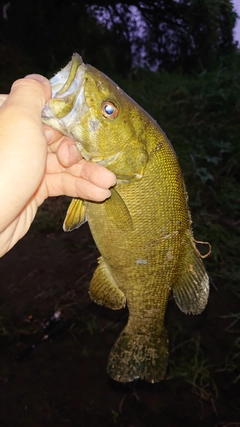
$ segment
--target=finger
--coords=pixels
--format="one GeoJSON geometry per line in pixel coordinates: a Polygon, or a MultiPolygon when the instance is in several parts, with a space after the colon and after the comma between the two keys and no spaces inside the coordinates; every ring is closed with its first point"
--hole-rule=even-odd
{"type": "Polygon", "coordinates": [[[45,124],[43,124],[43,128],[46,139],[50,149],[52,150],[50,151],[56,152],[58,146],[61,141],[64,137],[60,132],[45,124]],[[53,144],[58,143],[55,145],[53,144]]]}
{"type": "Polygon", "coordinates": [[[5,102],[8,96],[9,95],[0,94],[0,106],[5,102]]]}
{"type": "Polygon", "coordinates": [[[82,162],[87,162],[80,156],[80,160],[75,164],[71,166],[67,167],[64,166],[60,163],[56,154],[51,152],[47,154],[46,171],[47,174],[62,173],[64,172],[72,174],[72,175],[77,177],[81,177],[82,170],[83,166],[82,162]]]}
{"type": "Polygon", "coordinates": [[[83,158],[74,140],[68,137],[61,134],[56,130],[44,124],[44,131],[48,146],[49,151],[53,153],[57,153],[58,160],[64,167],[68,167],[76,163],[83,158]]]}
{"type": "Polygon", "coordinates": [[[80,157],[80,161],[76,164],[73,165],[69,167],[64,166],[60,163],[56,154],[49,152],[47,156],[46,169],[46,173],[49,174],[64,172],[69,173],[77,177],[80,177],[82,168],[81,161],[81,154],[80,157]]]}
{"type": "Polygon", "coordinates": [[[72,175],[65,173],[67,174],[50,174],[46,176],[46,183],[48,190],[48,196],[57,196],[64,195],[75,198],[81,198],[87,200],[99,202],[103,201],[111,195],[110,190],[101,188],[82,178],[78,178],[72,175]]]}
{"type": "Polygon", "coordinates": [[[54,153],[48,153],[47,159],[46,174],[53,174],[63,172],[70,174],[78,178],[82,178],[87,181],[100,188],[104,189],[108,189],[116,184],[116,177],[113,172],[109,171],[104,167],[96,163],[89,162],[82,158],[79,162],[67,168],[62,166],[59,162],[57,157],[54,153]]]}
{"type": "Polygon", "coordinates": [[[32,112],[32,114],[41,113],[42,110],[47,100],[51,98],[51,87],[49,81],[45,77],[36,74],[32,74],[25,77],[25,78],[17,80],[13,83],[10,94],[6,102],[13,102],[23,106],[24,110],[28,112],[32,112]]]}
{"type": "Polygon", "coordinates": [[[58,147],[57,152],[57,157],[59,161],[63,166],[68,167],[75,164],[81,160],[82,156],[79,150],[78,149],[76,143],[71,139],[66,137],[62,139],[62,140],[58,147]]]}
{"type": "Polygon", "coordinates": [[[85,180],[89,181],[93,184],[102,188],[109,188],[115,185],[116,183],[116,178],[115,174],[101,165],[100,164],[87,161],[84,160],[80,162],[82,163],[81,175],[85,180]]]}
{"type": "Polygon", "coordinates": [[[47,152],[46,140],[43,131],[41,116],[42,109],[46,101],[51,95],[51,88],[48,80],[40,76],[32,76],[32,78],[28,78],[17,80],[13,85],[10,93],[1,108],[1,124],[0,131],[1,137],[0,150],[1,154],[0,159],[1,180],[0,184],[1,190],[1,197],[11,209],[4,213],[10,224],[18,212],[22,210],[41,183],[44,175],[46,162],[47,152]],[[17,188],[17,192],[11,190],[17,188]]]}

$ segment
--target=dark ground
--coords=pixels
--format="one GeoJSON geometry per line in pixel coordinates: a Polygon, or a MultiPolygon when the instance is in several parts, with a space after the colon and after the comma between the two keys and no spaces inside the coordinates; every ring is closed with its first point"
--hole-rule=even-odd
{"type": "Polygon", "coordinates": [[[225,316],[239,311],[239,298],[219,285],[217,290],[212,286],[208,307],[202,315],[194,317],[182,315],[171,298],[168,308],[167,323],[170,339],[170,356],[169,369],[165,380],[158,384],[148,384],[143,382],[127,385],[117,384],[109,378],[106,372],[107,359],[111,347],[127,318],[127,312],[113,312],[91,303],[88,294],[88,285],[96,264],[98,253],[86,224],[79,230],[69,234],[51,229],[51,217],[46,227],[42,224],[41,215],[28,234],[14,249],[0,260],[1,281],[0,314],[0,427],[116,426],[131,427],[178,426],[240,427],[240,381],[233,383],[239,374],[234,363],[233,347],[238,336],[235,322],[231,327],[232,319],[225,316]],[[63,321],[70,319],[64,328],[46,340],[41,342],[44,331],[41,325],[44,318],[48,318],[57,309],[61,310],[63,321]],[[36,349],[20,360],[16,359],[26,349],[35,343],[36,349]]]}

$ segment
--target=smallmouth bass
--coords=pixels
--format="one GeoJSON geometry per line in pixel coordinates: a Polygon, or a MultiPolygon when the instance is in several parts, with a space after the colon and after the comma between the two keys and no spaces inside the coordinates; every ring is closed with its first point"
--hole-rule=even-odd
{"type": "Polygon", "coordinates": [[[78,54],[73,54],[72,61],[50,80],[53,97],[43,109],[42,121],[75,140],[80,151],[86,160],[100,163],[115,173],[117,177],[117,183],[111,190],[111,197],[102,203],[97,203],[79,199],[73,199],[69,207],[63,227],[66,232],[77,228],[87,220],[92,234],[101,255],[98,261],[98,266],[91,281],[89,292],[93,301],[112,309],[120,309],[127,305],[129,313],[128,323],[116,341],[110,353],[107,370],[112,379],[121,382],[128,382],[139,378],[154,383],[163,379],[166,371],[168,359],[168,340],[164,321],[169,295],[173,293],[176,303],[185,314],[200,314],[207,304],[209,291],[209,280],[200,255],[196,247],[191,226],[191,217],[188,207],[188,198],[180,168],[174,150],[161,128],[148,114],[105,75],[90,65],[85,65],[78,54]]]}

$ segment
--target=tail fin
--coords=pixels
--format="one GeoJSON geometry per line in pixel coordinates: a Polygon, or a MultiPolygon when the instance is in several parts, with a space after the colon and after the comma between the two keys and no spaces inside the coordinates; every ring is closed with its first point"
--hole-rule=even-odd
{"type": "Polygon", "coordinates": [[[127,325],[115,343],[111,351],[109,358],[107,370],[110,377],[119,382],[130,382],[136,379],[141,379],[151,383],[154,383],[160,381],[164,378],[166,372],[168,360],[168,344],[167,333],[165,329],[162,332],[161,336],[141,334],[129,334],[127,325]]]}

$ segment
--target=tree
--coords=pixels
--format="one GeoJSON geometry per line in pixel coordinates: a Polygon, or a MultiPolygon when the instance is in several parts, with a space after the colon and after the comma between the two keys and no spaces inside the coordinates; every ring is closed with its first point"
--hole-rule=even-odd
{"type": "Polygon", "coordinates": [[[168,0],[142,1],[130,0],[109,2],[105,0],[88,0],[87,2],[66,0],[11,0],[6,20],[1,19],[2,29],[2,37],[15,44],[33,59],[40,72],[51,74],[71,58],[72,52],[77,51],[84,56],[84,60],[92,63],[109,74],[115,71],[127,73],[134,67],[142,66],[172,69],[181,66],[186,72],[200,66],[207,67],[215,65],[221,56],[234,49],[233,32],[237,14],[233,10],[232,0],[168,0]]]}
{"type": "Polygon", "coordinates": [[[114,27],[117,19],[128,26],[128,32],[124,29],[124,35],[132,42],[133,65],[144,65],[155,67],[159,66],[167,68],[174,68],[179,65],[186,70],[192,69],[200,66],[205,67],[215,66],[221,57],[236,47],[233,38],[233,29],[235,25],[237,16],[231,0],[178,0],[138,1],[125,1],[120,4],[114,0],[109,7],[106,1],[96,0],[93,10],[101,11],[105,25],[114,27]],[[134,22],[138,16],[138,33],[134,26],[134,22]],[[139,47],[134,50],[134,46],[139,47]]]}

